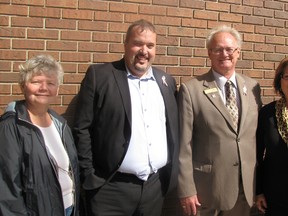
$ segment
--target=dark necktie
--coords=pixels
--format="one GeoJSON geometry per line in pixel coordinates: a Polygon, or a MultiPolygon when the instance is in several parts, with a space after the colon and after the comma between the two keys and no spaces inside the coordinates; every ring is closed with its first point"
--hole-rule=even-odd
{"type": "Polygon", "coordinates": [[[229,80],[228,80],[225,85],[226,97],[226,106],[230,114],[234,125],[237,131],[238,127],[238,109],[236,97],[235,92],[233,90],[233,85],[231,81],[229,80]]]}

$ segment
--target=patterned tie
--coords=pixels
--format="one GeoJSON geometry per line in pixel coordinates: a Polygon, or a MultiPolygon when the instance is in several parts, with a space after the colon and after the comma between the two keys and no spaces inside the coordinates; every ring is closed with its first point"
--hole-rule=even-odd
{"type": "Polygon", "coordinates": [[[235,92],[233,90],[233,85],[231,81],[229,80],[228,80],[225,85],[226,97],[226,106],[230,114],[234,125],[237,131],[238,127],[238,109],[236,97],[235,92]]]}

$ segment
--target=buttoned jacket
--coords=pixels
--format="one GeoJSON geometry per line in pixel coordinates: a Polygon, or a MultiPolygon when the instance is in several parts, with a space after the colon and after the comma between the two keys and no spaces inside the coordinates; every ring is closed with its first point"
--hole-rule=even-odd
{"type": "Polygon", "coordinates": [[[255,184],[256,148],[256,134],[258,111],[261,107],[260,90],[259,84],[249,77],[236,73],[236,80],[238,88],[241,106],[240,109],[239,129],[236,131],[229,113],[223,102],[215,81],[212,70],[182,84],[179,91],[179,111],[180,131],[179,182],[178,189],[180,197],[185,197],[197,195],[203,207],[207,207],[213,209],[227,210],[232,208],[235,204],[238,196],[239,188],[239,181],[242,181],[246,198],[249,204],[253,205],[253,200],[255,184]]]}

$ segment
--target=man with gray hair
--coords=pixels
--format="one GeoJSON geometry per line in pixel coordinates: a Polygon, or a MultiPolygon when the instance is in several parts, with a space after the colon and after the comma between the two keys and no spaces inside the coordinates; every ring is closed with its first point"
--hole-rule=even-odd
{"type": "Polygon", "coordinates": [[[253,204],[256,158],[256,134],[258,111],[262,105],[260,94],[260,86],[256,81],[235,71],[237,61],[240,56],[241,44],[241,37],[236,29],[226,26],[221,26],[211,30],[207,38],[207,45],[208,55],[211,61],[211,69],[206,73],[184,83],[180,87],[178,100],[180,125],[180,151],[179,160],[178,191],[182,208],[186,215],[211,216],[221,215],[230,216],[249,216],[250,208],[253,204]]]}

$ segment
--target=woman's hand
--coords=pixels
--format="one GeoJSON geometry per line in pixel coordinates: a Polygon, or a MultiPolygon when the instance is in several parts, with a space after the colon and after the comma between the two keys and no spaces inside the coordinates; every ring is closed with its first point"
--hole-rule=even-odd
{"type": "Polygon", "coordinates": [[[267,208],[267,204],[264,194],[260,194],[256,196],[255,203],[259,211],[261,211],[262,213],[266,213],[265,212],[267,208]]]}

